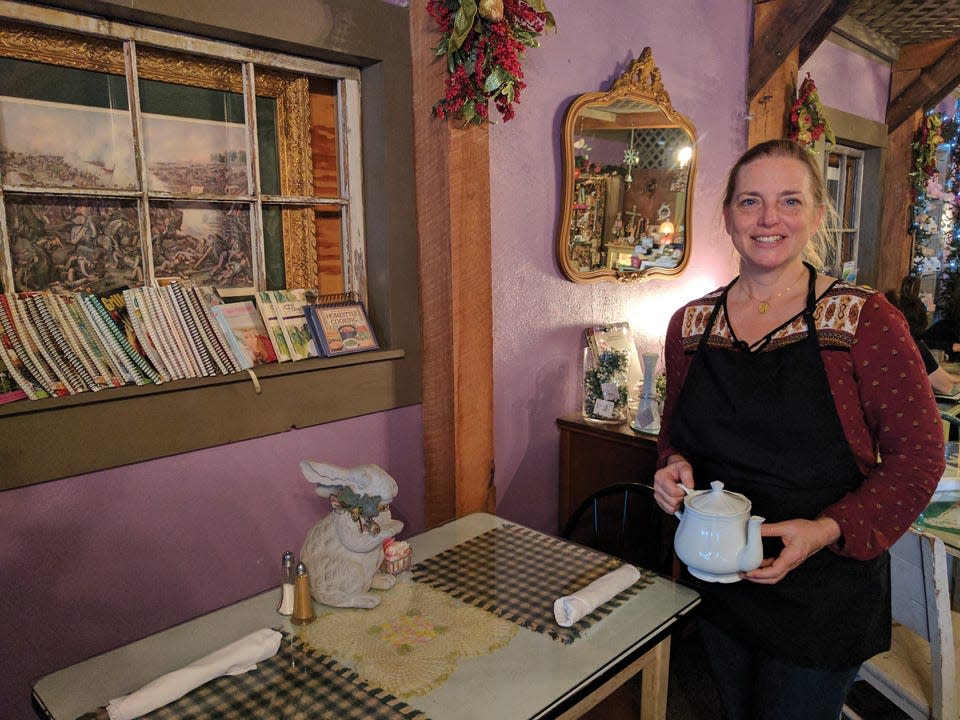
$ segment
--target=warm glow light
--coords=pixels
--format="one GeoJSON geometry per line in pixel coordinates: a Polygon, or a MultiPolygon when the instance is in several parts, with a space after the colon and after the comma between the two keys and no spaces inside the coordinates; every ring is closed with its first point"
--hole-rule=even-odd
{"type": "Polygon", "coordinates": [[[688,146],[684,146],[678,150],[677,157],[679,164],[681,168],[685,167],[691,158],[693,153],[692,147],[688,146]]]}
{"type": "Polygon", "coordinates": [[[634,340],[639,352],[656,352],[661,354],[661,365],[664,339],[670,317],[683,304],[716,288],[720,282],[717,278],[710,276],[696,276],[685,273],[658,287],[656,291],[632,298],[625,307],[625,316],[634,336],[634,340]]]}
{"type": "Polygon", "coordinates": [[[658,229],[658,233],[662,236],[667,235],[671,236],[675,233],[675,228],[672,222],[668,221],[664,221],[659,225],[658,229]]]}

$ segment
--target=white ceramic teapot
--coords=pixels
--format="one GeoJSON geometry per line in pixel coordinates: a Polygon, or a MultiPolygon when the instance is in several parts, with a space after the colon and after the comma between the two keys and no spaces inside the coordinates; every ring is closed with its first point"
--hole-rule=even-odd
{"type": "Polygon", "coordinates": [[[680,523],[675,535],[674,544],[677,555],[695,577],[712,582],[731,583],[739,580],[738,571],[746,572],[760,566],[763,554],[759,527],[765,518],[750,515],[751,503],[743,494],[724,490],[722,481],[713,481],[710,490],[692,491],[685,487],[684,511],[677,513],[680,523]]]}

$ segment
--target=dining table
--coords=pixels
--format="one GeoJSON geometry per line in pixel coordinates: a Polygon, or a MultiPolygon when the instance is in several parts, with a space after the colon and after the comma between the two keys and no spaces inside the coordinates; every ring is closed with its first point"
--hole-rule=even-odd
{"type": "Polygon", "coordinates": [[[113,699],[132,692],[254,632],[270,627],[282,633],[279,652],[249,673],[220,677],[143,717],[149,720],[180,717],[419,718],[437,720],[521,720],[578,717],[639,673],[643,720],[664,720],[666,709],[671,634],[700,602],[696,591],[651,571],[640,569],[638,580],[568,628],[558,624],[553,611],[554,600],[577,591],[623,564],[617,559],[488,513],[473,513],[408,538],[413,564],[399,574],[393,588],[371,591],[381,598],[375,609],[333,608],[314,601],[315,621],[298,626],[276,611],[281,590],[275,588],[44,676],[33,685],[33,700],[39,716],[55,720],[106,719],[105,706],[113,699]],[[231,713],[197,712],[195,703],[220,703],[218,692],[229,698],[231,713]]]}

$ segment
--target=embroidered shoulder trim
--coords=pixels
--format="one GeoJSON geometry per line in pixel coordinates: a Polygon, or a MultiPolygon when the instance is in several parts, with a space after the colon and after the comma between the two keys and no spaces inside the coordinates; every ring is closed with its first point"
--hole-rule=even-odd
{"type": "MultiPolygon", "coordinates": [[[[863,306],[869,297],[877,293],[873,290],[842,281],[832,285],[817,302],[814,313],[819,345],[823,348],[847,350],[853,345],[863,306]]],[[[712,313],[723,292],[720,288],[688,304],[684,310],[681,333],[684,352],[695,352],[712,313]]],[[[804,339],[807,334],[807,325],[802,314],[772,334],[764,350],[768,351],[804,339]]],[[[709,347],[732,349],[734,340],[724,309],[721,307],[707,342],[709,347]]]]}

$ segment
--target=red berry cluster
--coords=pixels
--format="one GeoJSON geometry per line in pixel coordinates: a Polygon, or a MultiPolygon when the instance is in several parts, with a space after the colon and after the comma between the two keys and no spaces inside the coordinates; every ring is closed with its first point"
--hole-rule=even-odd
{"type": "Polygon", "coordinates": [[[503,19],[493,22],[476,14],[472,25],[459,47],[450,50],[457,12],[461,10],[461,0],[427,0],[426,10],[435,21],[442,34],[441,42],[435,50],[436,55],[447,55],[449,74],[445,82],[445,96],[432,109],[436,118],[459,117],[465,124],[489,121],[489,101],[493,102],[505,122],[515,117],[514,104],[519,102],[522,90],[526,87],[521,62],[524,48],[538,46],[537,38],[552,19],[548,12],[538,12],[525,0],[503,0],[503,19]]]}

